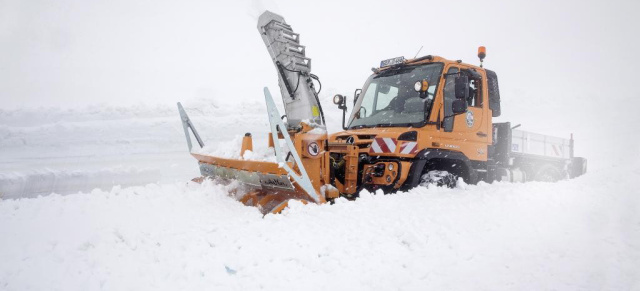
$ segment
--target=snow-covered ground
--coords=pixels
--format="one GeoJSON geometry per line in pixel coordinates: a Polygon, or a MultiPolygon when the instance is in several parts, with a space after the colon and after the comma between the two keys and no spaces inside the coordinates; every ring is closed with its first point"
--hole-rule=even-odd
{"type": "MultiPolygon", "coordinates": [[[[97,106],[78,109],[25,109],[0,112],[0,239],[0,290],[199,290],[203,289],[392,290],[640,290],[640,192],[637,187],[640,175],[637,149],[629,148],[637,139],[616,147],[600,147],[598,132],[586,125],[577,130],[584,132],[575,142],[580,154],[590,159],[589,173],[577,179],[557,183],[483,184],[462,189],[421,188],[395,195],[365,195],[355,202],[340,201],[335,205],[294,205],[283,214],[262,216],[255,208],[246,207],[226,196],[228,186],[187,182],[198,174],[195,160],[189,156],[175,105],[141,106],[134,107],[97,106]]],[[[246,132],[253,132],[255,147],[265,146],[268,123],[263,102],[249,102],[226,105],[201,100],[183,103],[208,146],[223,145],[246,132]]],[[[326,108],[331,132],[338,130],[341,116],[335,108],[326,108]]]]}
{"type": "Polygon", "coordinates": [[[224,185],[180,183],[123,188],[64,196],[52,195],[35,199],[5,200],[0,203],[0,289],[7,290],[254,290],[258,289],[325,290],[638,290],[640,226],[638,190],[628,179],[640,180],[640,168],[597,171],[573,181],[546,183],[479,185],[456,190],[422,188],[396,195],[366,195],[354,202],[341,201],[335,205],[295,205],[283,214],[262,216],[258,211],[227,198],[224,185]],[[626,175],[618,175],[615,170],[631,171],[626,175]]]}

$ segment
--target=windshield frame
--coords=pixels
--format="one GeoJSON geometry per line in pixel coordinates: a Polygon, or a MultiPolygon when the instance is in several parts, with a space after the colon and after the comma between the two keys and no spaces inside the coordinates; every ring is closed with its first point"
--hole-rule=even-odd
{"type": "Polygon", "coordinates": [[[377,74],[372,74],[366,81],[362,88],[362,89],[349,117],[347,129],[373,128],[378,127],[423,127],[428,124],[435,101],[437,96],[445,65],[443,62],[432,62],[430,63],[412,66],[403,66],[398,68],[390,69],[391,70],[396,70],[400,71],[414,66],[414,70],[420,67],[427,66],[439,66],[440,68],[433,93],[433,98],[430,106],[426,107],[424,111],[425,116],[423,121],[414,123],[405,123],[383,124],[372,124],[368,125],[364,124],[356,125],[352,125],[355,120],[355,115],[360,109],[365,97],[366,91],[373,80],[382,75],[386,75],[387,70],[381,72],[377,74]]]}

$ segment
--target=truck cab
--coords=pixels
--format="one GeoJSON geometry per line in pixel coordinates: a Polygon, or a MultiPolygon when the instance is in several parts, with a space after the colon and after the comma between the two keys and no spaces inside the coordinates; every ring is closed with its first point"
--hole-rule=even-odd
{"type": "MultiPolygon", "coordinates": [[[[446,184],[451,187],[460,177],[467,183],[501,180],[505,177],[514,177],[512,160],[509,155],[511,148],[511,128],[509,124],[503,125],[493,123],[492,118],[500,115],[500,98],[497,74],[482,67],[434,56],[426,56],[416,59],[406,60],[399,58],[383,61],[354,96],[353,110],[348,118],[343,118],[344,131],[330,135],[328,145],[334,161],[342,161],[332,165],[333,177],[342,193],[355,193],[357,185],[371,190],[382,189],[386,192],[415,187],[424,180],[426,174],[434,172],[441,178],[447,178],[446,184]],[[497,139],[498,128],[506,135],[504,139],[497,139]]],[[[333,101],[346,112],[346,98],[337,94],[333,101]]],[[[564,160],[558,167],[558,173],[567,166],[564,160]]]]}

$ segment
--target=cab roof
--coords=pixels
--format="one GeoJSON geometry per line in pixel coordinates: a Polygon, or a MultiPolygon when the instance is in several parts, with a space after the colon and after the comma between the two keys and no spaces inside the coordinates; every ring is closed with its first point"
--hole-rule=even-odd
{"type": "Polygon", "coordinates": [[[477,70],[484,70],[481,67],[466,63],[464,63],[460,60],[450,60],[439,56],[428,55],[422,57],[411,59],[406,60],[402,63],[385,67],[377,68],[373,68],[374,73],[377,74],[384,71],[395,68],[409,66],[416,66],[431,63],[457,64],[463,64],[477,70]]]}

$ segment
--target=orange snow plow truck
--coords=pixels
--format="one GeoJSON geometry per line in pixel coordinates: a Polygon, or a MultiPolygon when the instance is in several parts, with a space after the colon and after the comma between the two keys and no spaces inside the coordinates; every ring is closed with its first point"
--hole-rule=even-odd
{"type": "MultiPolygon", "coordinates": [[[[324,116],[314,81],[318,79],[311,71],[311,61],[307,56],[298,36],[280,15],[267,11],[259,17],[258,28],[277,70],[286,115],[281,116],[268,89],[264,88],[270,131],[268,142],[274,153],[276,162],[247,160],[241,157],[234,159],[217,157],[191,151],[198,161],[203,178],[239,181],[242,187],[235,195],[243,204],[258,207],[262,213],[277,213],[283,210],[291,199],[304,202],[325,203],[340,197],[355,199],[362,188],[371,191],[380,189],[387,193],[406,190],[424,183],[453,187],[462,180],[466,183],[501,181],[521,182],[530,181],[553,181],[580,176],[586,172],[586,159],[573,156],[574,138],[565,139],[516,130],[508,123],[493,123],[492,118],[500,115],[500,96],[496,72],[483,68],[482,62],[486,54],[484,47],[479,48],[480,67],[429,55],[413,59],[396,58],[384,60],[354,95],[353,109],[347,119],[347,98],[337,94],[332,101],[343,111],[343,132],[327,135],[324,116]]],[[[201,147],[205,146],[183,107],[177,103],[189,147],[192,151],[191,133],[201,147]]],[[[251,133],[246,133],[238,153],[253,149],[251,133]]]]}

